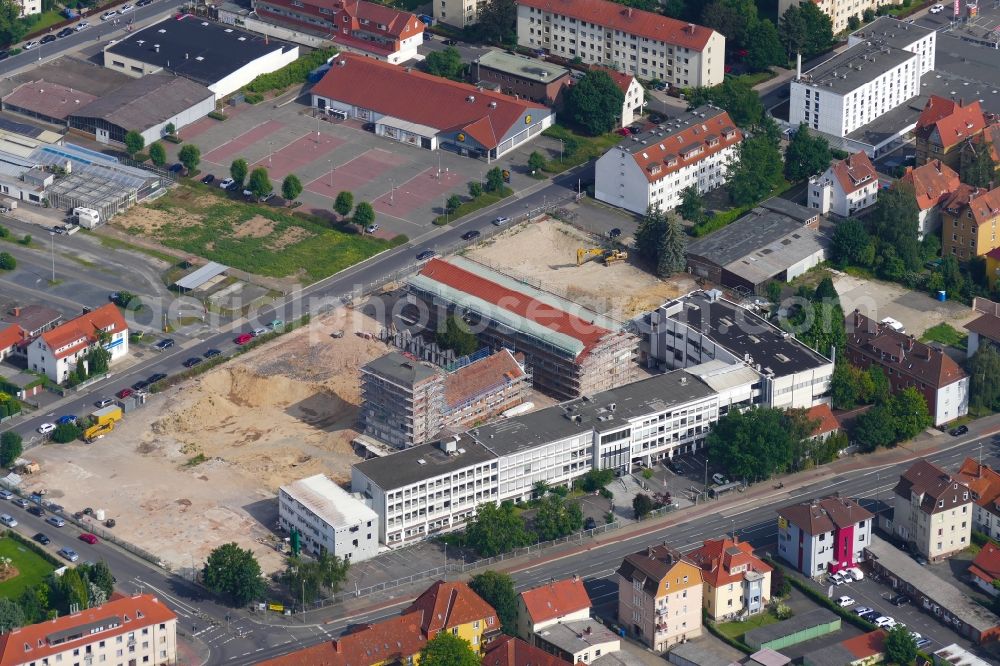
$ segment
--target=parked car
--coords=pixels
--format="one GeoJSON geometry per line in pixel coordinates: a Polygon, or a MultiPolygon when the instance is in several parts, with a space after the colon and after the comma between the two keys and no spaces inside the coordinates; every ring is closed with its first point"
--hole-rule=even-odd
{"type": "Polygon", "coordinates": [[[432,250],[424,250],[416,255],[416,259],[420,261],[425,261],[430,259],[437,255],[436,251],[432,250]]]}
{"type": "Polygon", "coordinates": [[[617,134],[618,134],[625,137],[629,136],[631,134],[631,130],[627,127],[623,127],[616,130],[615,130],[617,134]]]}
{"type": "Polygon", "coordinates": [[[957,427],[950,430],[950,434],[955,437],[961,436],[968,433],[970,431],[966,425],[962,425],[957,427]]]}
{"type": "Polygon", "coordinates": [[[169,172],[180,175],[186,175],[186,169],[183,164],[178,162],[173,164],[169,168],[169,172]]]}
{"type": "Polygon", "coordinates": [[[64,38],[69,36],[75,33],[74,29],[70,27],[66,27],[58,32],[56,36],[59,38],[64,38]]]}
{"type": "Polygon", "coordinates": [[[458,44],[457,40],[448,38],[450,39],[444,39],[443,44],[447,46],[454,46],[458,44]]]}
{"type": "Polygon", "coordinates": [[[118,13],[123,15],[124,14],[132,10],[133,8],[134,7],[130,4],[124,4],[119,8],[118,13]]]}
{"type": "Polygon", "coordinates": [[[280,319],[276,318],[270,322],[266,327],[273,331],[281,329],[285,323],[280,319]]]}
{"type": "Polygon", "coordinates": [[[58,554],[64,558],[71,562],[75,562],[80,558],[76,551],[68,547],[64,547],[58,550],[58,554]]]}
{"type": "Polygon", "coordinates": [[[881,616],[876,618],[874,622],[875,625],[880,628],[890,629],[897,625],[896,621],[892,618],[887,616],[881,616]]]}
{"type": "Polygon", "coordinates": [[[136,382],[130,387],[135,391],[140,391],[144,390],[149,387],[149,382],[145,380],[140,380],[136,382]]]}
{"type": "Polygon", "coordinates": [[[8,527],[13,527],[17,526],[18,522],[10,515],[5,513],[0,515],[0,523],[8,527]]]}
{"type": "Polygon", "coordinates": [[[12,500],[12,503],[22,509],[26,509],[30,504],[26,499],[22,498],[17,498],[12,500]]]}
{"type": "Polygon", "coordinates": [[[854,599],[848,596],[840,596],[836,601],[837,605],[841,607],[848,607],[853,605],[857,602],[854,599]]]}
{"type": "Polygon", "coordinates": [[[134,393],[133,389],[129,388],[125,388],[116,393],[116,395],[119,399],[124,399],[130,397],[134,393]]]}
{"type": "Polygon", "coordinates": [[[494,219],[493,224],[497,226],[501,226],[509,223],[512,220],[508,217],[504,216],[499,216],[494,219]]]}
{"type": "Polygon", "coordinates": [[[31,538],[42,545],[46,545],[50,543],[51,539],[43,533],[37,533],[31,538]]]}
{"type": "Polygon", "coordinates": [[[256,328],[251,331],[251,335],[254,337],[258,337],[266,334],[267,333],[267,329],[263,328],[256,328]]]}
{"type": "Polygon", "coordinates": [[[65,520],[57,516],[49,516],[46,520],[47,523],[55,527],[60,528],[65,527],[65,520]]]}
{"type": "Polygon", "coordinates": [[[96,545],[99,541],[98,537],[93,534],[89,533],[81,533],[78,538],[83,541],[91,545],[96,545]]]}
{"type": "Polygon", "coordinates": [[[157,382],[161,381],[167,377],[167,374],[163,373],[155,373],[147,379],[148,384],[151,385],[157,382]]]}
{"type": "Polygon", "coordinates": [[[117,11],[105,11],[100,17],[100,21],[107,21],[112,19],[118,15],[117,11]]]}
{"type": "Polygon", "coordinates": [[[620,238],[622,235],[622,230],[619,228],[612,228],[609,232],[609,238],[614,239],[620,238]]]}
{"type": "Polygon", "coordinates": [[[192,357],[185,360],[182,365],[185,367],[190,368],[203,362],[203,359],[200,357],[192,357]]]}
{"type": "Polygon", "coordinates": [[[175,345],[175,340],[171,338],[166,338],[159,341],[154,346],[161,351],[171,347],[175,345]]]}
{"type": "Polygon", "coordinates": [[[23,44],[22,49],[25,50],[30,50],[38,46],[38,42],[33,40],[27,42],[23,44]]]}
{"type": "Polygon", "coordinates": [[[35,504],[27,506],[27,511],[28,513],[36,516],[41,517],[45,515],[44,509],[40,506],[35,504]]]}
{"type": "Polygon", "coordinates": [[[908,596],[900,594],[890,598],[889,600],[893,605],[900,606],[904,605],[909,604],[911,600],[908,596]]]}
{"type": "Polygon", "coordinates": [[[41,38],[40,43],[42,45],[51,43],[57,41],[57,36],[49,34],[41,38]]]}
{"type": "Polygon", "coordinates": [[[235,338],[234,342],[239,345],[244,345],[251,341],[254,336],[249,333],[242,333],[235,338]]]}
{"type": "Polygon", "coordinates": [[[112,404],[114,401],[110,398],[104,398],[93,403],[99,408],[102,408],[112,404]]]}
{"type": "Polygon", "coordinates": [[[38,434],[48,434],[54,431],[56,428],[55,424],[51,423],[42,423],[37,429],[38,434]]]}
{"type": "MultiPolygon", "coordinates": [[[[376,130],[376,126],[375,123],[371,122],[365,122],[362,127],[364,131],[373,132],[373,134],[376,130]]],[[[425,33],[425,37],[429,33],[425,33]]]]}
{"type": "Polygon", "coordinates": [[[224,179],[218,183],[218,186],[223,189],[228,189],[235,184],[235,180],[230,177],[224,179]]]}
{"type": "Polygon", "coordinates": [[[651,123],[658,124],[662,123],[665,119],[661,116],[657,114],[651,114],[648,118],[651,123]]]}
{"type": "Polygon", "coordinates": [[[943,4],[936,4],[931,6],[929,10],[930,14],[937,14],[943,12],[945,8],[943,4]]]}
{"type": "Polygon", "coordinates": [[[864,574],[860,568],[856,567],[853,567],[843,570],[847,573],[856,581],[860,581],[864,579],[864,574]]]}
{"type": "Polygon", "coordinates": [[[215,357],[216,356],[221,355],[221,351],[213,348],[206,351],[203,355],[206,359],[215,357]]]}
{"type": "Polygon", "coordinates": [[[462,235],[462,240],[472,240],[477,238],[481,236],[481,232],[477,230],[470,230],[462,235]]]}
{"type": "Polygon", "coordinates": [[[136,3],[136,7],[143,7],[148,5],[152,3],[153,0],[138,0],[136,3]]]}
{"type": "Polygon", "coordinates": [[[75,30],[77,31],[81,31],[85,29],[90,26],[89,22],[84,20],[75,25],[75,30]]]}
{"type": "Polygon", "coordinates": [[[873,611],[871,608],[862,606],[863,607],[858,607],[852,610],[855,614],[860,616],[864,615],[873,611]]]}
{"type": "Polygon", "coordinates": [[[216,177],[212,174],[207,174],[200,180],[204,184],[210,184],[214,182],[215,178],[216,177]]]}
{"type": "Polygon", "coordinates": [[[712,476],[712,480],[715,484],[720,485],[725,485],[729,483],[728,479],[720,473],[714,473],[712,476]]]}
{"type": "Polygon", "coordinates": [[[11,491],[4,489],[0,489],[0,499],[6,500],[10,499],[15,495],[11,491]]]}
{"type": "Polygon", "coordinates": [[[75,424],[79,419],[74,415],[63,415],[57,420],[57,424],[62,425],[73,423],[75,424]]]}
{"type": "Polygon", "coordinates": [[[365,232],[369,234],[372,234],[376,232],[380,227],[380,225],[376,223],[372,223],[374,224],[369,225],[365,228],[365,232]]]}

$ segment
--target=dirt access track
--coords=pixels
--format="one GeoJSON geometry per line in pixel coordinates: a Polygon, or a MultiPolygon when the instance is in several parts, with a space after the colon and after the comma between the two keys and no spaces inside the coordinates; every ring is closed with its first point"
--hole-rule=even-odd
{"type": "Polygon", "coordinates": [[[153,397],[141,410],[127,415],[119,429],[93,444],[48,445],[32,450],[32,457],[41,463],[42,471],[25,479],[28,490],[47,488],[49,497],[73,511],[88,507],[104,509],[116,522],[115,534],[159,556],[173,570],[188,575],[216,546],[232,541],[254,549],[265,572],[278,570],[283,557],[268,544],[277,521],[276,491],[281,484],[322,472],[341,482],[349,480],[350,466],[358,460],[351,448],[359,401],[359,367],[388,350],[382,343],[352,333],[357,329],[375,333],[376,322],[351,310],[346,314],[317,321],[153,397]],[[345,337],[332,340],[331,331],[347,329],[345,337]]]}
{"type": "Polygon", "coordinates": [[[493,237],[467,251],[465,255],[471,259],[620,321],[626,320],[662,305],[666,301],[698,288],[690,276],[681,275],[663,281],[635,265],[634,253],[628,261],[606,266],[594,258],[577,267],[577,248],[603,247],[603,241],[584,231],[553,218],[544,217],[493,237]]]}

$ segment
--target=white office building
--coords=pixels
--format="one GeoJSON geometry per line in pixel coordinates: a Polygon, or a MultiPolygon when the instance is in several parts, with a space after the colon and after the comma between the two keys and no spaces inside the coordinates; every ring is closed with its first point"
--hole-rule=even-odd
{"type": "Polygon", "coordinates": [[[710,106],[704,106],[651,130],[647,133],[632,135],[598,159],[595,165],[595,199],[643,215],[650,205],[669,211],[681,204],[682,191],[693,184],[701,194],[708,192],[725,183],[728,166],[733,160],[743,136],[726,111],[710,106]]]}
{"type": "Polygon", "coordinates": [[[378,516],[364,501],[353,496],[324,475],[318,474],[281,487],[279,491],[279,524],[287,531],[297,530],[300,535],[302,550],[314,556],[325,552],[351,562],[357,562],[374,556],[379,549],[378,516]]]}
{"type": "Polygon", "coordinates": [[[655,79],[679,88],[716,85],[722,83],[724,76],[725,37],[712,29],[604,0],[517,0],[517,45],[571,60],[578,57],[583,63],[601,65],[629,73],[646,80],[655,79]]]}

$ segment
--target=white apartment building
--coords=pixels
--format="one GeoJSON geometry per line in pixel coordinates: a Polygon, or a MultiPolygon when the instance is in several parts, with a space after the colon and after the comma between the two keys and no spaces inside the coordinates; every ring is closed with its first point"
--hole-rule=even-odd
{"type": "Polygon", "coordinates": [[[315,557],[325,552],[351,562],[358,562],[377,555],[379,546],[378,515],[361,500],[353,496],[323,474],[318,474],[294,482],[278,489],[279,525],[288,532],[295,530],[300,534],[302,549],[315,557]]]}
{"type": "MultiPolygon", "coordinates": [[[[875,11],[882,4],[894,4],[886,0],[819,0],[814,4],[824,13],[831,18],[834,35],[840,33],[848,29],[848,21],[853,16],[857,16],[860,20],[866,10],[875,11]]],[[[778,7],[778,17],[783,16],[788,8],[801,4],[803,0],[779,0],[778,7]]]]}
{"type": "Polygon", "coordinates": [[[864,151],[859,151],[845,159],[837,161],[822,174],[810,179],[808,191],[809,208],[817,209],[823,214],[831,213],[843,217],[851,217],[855,212],[876,204],[879,183],[878,176],[874,166],[864,151]]]}
{"type": "Polygon", "coordinates": [[[379,537],[387,546],[401,546],[437,533],[461,528],[481,503],[529,500],[538,481],[552,486],[568,484],[592,469],[631,470],[634,464],[651,465],[659,460],[701,449],[712,424],[729,409],[749,407],[761,376],[734,368],[730,377],[717,368],[668,373],[534,412],[480,427],[437,443],[417,446],[386,457],[361,462],[352,468],[352,490],[367,495],[380,519],[379,537]],[[709,381],[725,387],[725,403],[709,381]],[[693,371],[712,376],[707,381],[698,378],[693,371]]]}
{"type": "Polygon", "coordinates": [[[710,28],[627,7],[607,0],[517,0],[517,41],[520,46],[546,52],[570,60],[579,57],[584,63],[602,65],[649,80],[655,79],[676,87],[714,86],[722,82],[724,75],[725,37],[710,28]]]}
{"type": "Polygon", "coordinates": [[[736,156],[737,147],[744,137],[726,112],[711,106],[702,106],[680,118],[664,124],[645,134],[633,135],[600,157],[595,164],[595,199],[644,215],[650,205],[669,211],[681,204],[682,191],[693,184],[702,194],[725,184],[728,166],[736,156]]]}
{"type": "Polygon", "coordinates": [[[40,623],[14,629],[0,636],[0,662],[6,666],[54,666],[58,664],[105,664],[109,666],[133,666],[139,664],[154,666],[177,664],[176,626],[178,617],[154,595],[144,594],[114,599],[98,606],[40,623]]]}
{"type": "Polygon", "coordinates": [[[41,13],[42,9],[42,5],[41,0],[17,0],[17,3],[20,9],[20,16],[26,16],[41,13]]]}
{"type": "Polygon", "coordinates": [[[882,16],[848,36],[848,46],[871,43],[882,48],[894,48],[920,55],[919,75],[934,71],[936,54],[936,30],[899,20],[889,16],[882,16]]]}
{"type": "Polygon", "coordinates": [[[112,355],[109,361],[113,362],[128,354],[128,328],[125,319],[114,304],[109,303],[81,315],[41,334],[27,346],[28,369],[35,372],[42,372],[53,381],[60,383],[66,380],[82,358],[85,362],[90,351],[99,344],[112,355]],[[101,341],[98,336],[99,332],[107,335],[106,341],[101,341]]]}
{"type": "Polygon", "coordinates": [[[644,89],[635,76],[623,73],[607,68],[602,68],[612,79],[623,93],[624,97],[622,111],[618,125],[620,127],[625,127],[633,123],[635,119],[642,115],[645,102],[644,89]]]}
{"type": "Polygon", "coordinates": [[[894,489],[892,525],[893,534],[911,544],[918,552],[931,561],[938,561],[966,548],[970,542],[973,519],[973,498],[970,489],[958,475],[953,475],[924,459],[918,459],[903,473],[894,489]]]}
{"type": "Polygon", "coordinates": [[[854,499],[830,496],[819,500],[811,500],[787,506],[778,510],[778,555],[806,576],[816,577],[854,567],[865,558],[865,548],[870,545],[874,519],[874,514],[863,508],[854,499]]]}
{"type": "Polygon", "coordinates": [[[479,12],[487,5],[487,0],[433,0],[432,4],[434,20],[460,28],[476,24],[479,19],[479,12]]]}

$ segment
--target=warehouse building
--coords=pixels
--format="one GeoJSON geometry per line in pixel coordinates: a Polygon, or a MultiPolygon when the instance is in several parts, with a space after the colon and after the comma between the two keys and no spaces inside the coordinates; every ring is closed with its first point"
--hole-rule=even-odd
{"type": "Polygon", "coordinates": [[[97,96],[76,89],[43,80],[22,83],[2,99],[2,109],[57,126],[64,126],[69,115],[96,100],[97,96]]]}
{"type": "Polygon", "coordinates": [[[491,86],[503,93],[518,96],[549,106],[555,105],[565,87],[571,84],[572,80],[569,69],[560,65],[533,58],[497,50],[488,50],[471,63],[475,67],[470,67],[470,75],[478,85],[491,86]]]}

